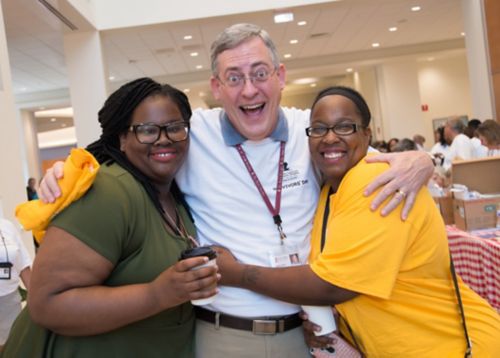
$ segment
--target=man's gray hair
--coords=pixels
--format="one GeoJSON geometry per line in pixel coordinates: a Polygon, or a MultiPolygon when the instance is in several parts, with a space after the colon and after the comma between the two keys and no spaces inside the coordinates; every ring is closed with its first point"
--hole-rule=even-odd
{"type": "Polygon", "coordinates": [[[466,127],[463,121],[460,117],[454,117],[449,119],[448,119],[447,123],[452,130],[458,133],[463,133],[466,127]]]}
{"type": "Polygon", "coordinates": [[[256,37],[260,37],[268,49],[272,60],[273,66],[277,69],[280,63],[278,53],[276,48],[268,33],[260,27],[253,24],[241,23],[230,26],[219,34],[211,46],[211,68],[213,76],[217,76],[218,72],[218,57],[223,51],[235,48],[244,42],[256,37]]]}

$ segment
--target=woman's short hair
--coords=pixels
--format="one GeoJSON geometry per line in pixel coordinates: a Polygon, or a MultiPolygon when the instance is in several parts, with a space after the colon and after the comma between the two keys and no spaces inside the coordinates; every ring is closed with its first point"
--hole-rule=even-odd
{"type": "Polygon", "coordinates": [[[320,91],[314,100],[311,109],[311,113],[315,106],[318,101],[322,98],[326,96],[335,95],[340,95],[345,97],[351,100],[355,105],[362,119],[362,125],[365,129],[369,126],[371,118],[371,114],[368,106],[365,100],[360,93],[353,89],[349,87],[341,86],[331,86],[320,91]]]}
{"type": "Polygon", "coordinates": [[[485,138],[487,144],[491,146],[500,145],[500,124],[493,120],[489,119],[480,124],[477,130],[478,134],[485,138]]]}

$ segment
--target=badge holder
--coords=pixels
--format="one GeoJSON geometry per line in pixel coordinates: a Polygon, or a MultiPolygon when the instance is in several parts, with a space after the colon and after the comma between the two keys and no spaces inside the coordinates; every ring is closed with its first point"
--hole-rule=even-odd
{"type": "Polygon", "coordinates": [[[11,278],[11,271],[13,264],[9,262],[0,262],[0,279],[3,280],[10,280],[11,278]]]}

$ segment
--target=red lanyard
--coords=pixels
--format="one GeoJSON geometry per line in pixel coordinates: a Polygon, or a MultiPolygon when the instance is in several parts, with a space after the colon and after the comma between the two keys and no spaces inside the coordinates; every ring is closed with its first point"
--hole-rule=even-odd
{"type": "Polygon", "coordinates": [[[245,165],[247,170],[265,203],[269,211],[273,217],[274,223],[276,224],[280,238],[281,245],[286,237],[281,225],[282,221],[280,215],[280,210],[282,187],[284,168],[285,141],[280,143],[280,155],[278,169],[278,173],[275,203],[275,206],[273,207],[268,196],[265,191],[253,168],[240,144],[236,144],[236,148],[242,159],[245,165]]]}

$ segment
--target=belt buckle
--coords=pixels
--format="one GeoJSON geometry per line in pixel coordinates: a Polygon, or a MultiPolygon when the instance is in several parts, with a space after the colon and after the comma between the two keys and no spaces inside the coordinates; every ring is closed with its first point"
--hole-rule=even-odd
{"type": "Polygon", "coordinates": [[[252,331],[253,334],[258,335],[275,335],[277,332],[277,321],[273,320],[253,320],[252,331]]]}

